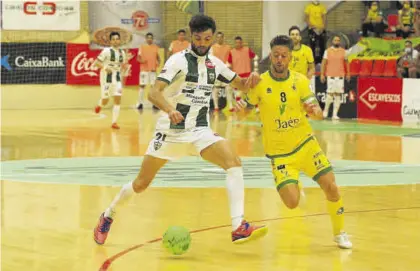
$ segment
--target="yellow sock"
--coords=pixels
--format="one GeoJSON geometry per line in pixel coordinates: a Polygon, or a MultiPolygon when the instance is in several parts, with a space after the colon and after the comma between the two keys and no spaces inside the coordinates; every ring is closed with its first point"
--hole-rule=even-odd
{"type": "Polygon", "coordinates": [[[342,199],[340,198],[337,202],[327,201],[327,206],[331,219],[333,230],[334,235],[338,235],[342,230],[343,232],[344,222],[344,209],[342,199]]]}

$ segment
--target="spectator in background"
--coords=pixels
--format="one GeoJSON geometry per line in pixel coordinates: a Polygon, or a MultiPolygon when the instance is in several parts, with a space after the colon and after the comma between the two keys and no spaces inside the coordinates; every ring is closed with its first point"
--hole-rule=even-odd
{"type": "Polygon", "coordinates": [[[315,67],[313,53],[311,49],[307,46],[301,43],[301,35],[300,28],[296,26],[292,26],[289,30],[289,35],[293,42],[294,46],[292,52],[292,60],[289,65],[289,69],[300,73],[308,77],[309,81],[315,73],[315,67]]]}
{"type": "Polygon", "coordinates": [[[403,6],[403,8],[398,11],[398,15],[399,23],[396,33],[397,37],[402,37],[405,39],[409,37],[412,30],[413,31],[414,30],[414,26],[416,17],[416,11],[415,9],[411,7],[410,1],[404,1],[403,6]]]}
{"type": "Polygon", "coordinates": [[[376,37],[380,37],[384,34],[385,26],[383,15],[382,11],[379,8],[379,2],[377,1],[373,1],[372,3],[362,26],[363,36],[364,37],[368,37],[368,32],[374,32],[376,37]]]}
{"type": "MultiPolygon", "coordinates": [[[[224,33],[220,32],[219,31],[216,35],[216,42],[211,48],[209,53],[215,56],[220,59],[223,63],[228,63],[228,57],[231,49],[230,45],[224,43],[224,33]]],[[[230,85],[217,80],[216,81],[213,90],[212,97],[213,95],[214,109],[215,112],[219,111],[218,103],[218,99],[220,91],[223,89],[226,91],[226,88],[230,85]]]]}
{"type": "Polygon", "coordinates": [[[310,46],[313,52],[315,59],[315,64],[321,63],[323,55],[325,50],[326,36],[326,18],[327,10],[325,6],[318,1],[312,1],[312,3],[306,6],[305,11],[306,22],[309,28],[308,33],[310,42],[310,46]]]}
{"type": "MultiPolygon", "coordinates": [[[[137,59],[140,64],[140,82],[138,102],[136,106],[138,110],[143,110],[144,94],[145,86],[149,85],[153,86],[155,84],[156,76],[156,71],[160,64],[159,47],[153,43],[154,39],[154,35],[150,32],[146,34],[146,44],[143,44],[139,47],[137,59]]],[[[154,106],[155,109],[159,109],[158,108],[154,106]]]]}
{"type": "Polygon", "coordinates": [[[416,78],[417,76],[417,69],[419,65],[419,55],[418,51],[413,48],[413,46],[412,41],[408,40],[405,43],[405,51],[403,56],[398,60],[398,64],[397,69],[398,77],[403,78],[416,78]]]}
{"type": "Polygon", "coordinates": [[[342,95],[344,93],[345,81],[344,83],[345,77],[350,82],[350,69],[346,54],[346,50],[341,47],[341,38],[337,35],[333,37],[332,46],[326,50],[323,59],[321,70],[321,82],[323,83],[327,82],[327,93],[323,115],[326,118],[328,114],[331,103],[333,103],[333,112],[332,119],[337,120],[339,119],[338,115],[339,109],[341,105],[342,95]]]}
{"type": "MultiPolygon", "coordinates": [[[[257,55],[248,47],[243,45],[243,39],[238,35],[235,39],[235,46],[230,52],[228,56],[228,62],[232,70],[242,78],[248,78],[252,71],[252,66],[251,62],[257,55]]],[[[232,101],[232,96],[237,100],[241,99],[237,93],[236,96],[234,92],[227,94],[227,102],[229,107],[233,112],[232,101]]]]}
{"type": "Polygon", "coordinates": [[[183,29],[182,29],[178,31],[178,36],[177,40],[172,41],[168,50],[169,50],[169,56],[178,52],[182,51],[186,49],[190,46],[190,41],[189,43],[186,39],[186,31],[183,29]]]}

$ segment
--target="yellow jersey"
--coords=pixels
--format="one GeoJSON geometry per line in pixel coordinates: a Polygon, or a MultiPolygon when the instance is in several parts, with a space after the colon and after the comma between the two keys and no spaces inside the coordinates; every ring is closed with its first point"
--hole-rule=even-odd
{"type": "Polygon", "coordinates": [[[311,3],[306,6],[305,11],[304,11],[307,16],[308,14],[310,24],[316,27],[317,28],[323,28],[325,27],[323,17],[327,12],[327,11],[326,7],[322,4],[314,5],[316,4],[311,3]]]}
{"type": "Polygon", "coordinates": [[[289,71],[289,76],[285,79],[277,79],[272,76],[270,70],[260,76],[261,80],[256,87],[250,90],[247,94],[247,101],[252,105],[258,104],[260,111],[260,117],[262,122],[263,138],[263,143],[266,156],[270,158],[290,155],[299,150],[302,145],[312,138],[313,132],[308,120],[302,103],[316,98],[309,88],[309,80],[303,75],[293,71],[289,71]]]}
{"type": "Polygon", "coordinates": [[[298,72],[306,76],[307,76],[308,72],[308,65],[314,63],[314,60],[313,53],[311,49],[311,48],[303,44],[301,44],[301,46],[299,50],[292,50],[292,60],[290,64],[289,63],[289,68],[290,70],[298,72]]]}

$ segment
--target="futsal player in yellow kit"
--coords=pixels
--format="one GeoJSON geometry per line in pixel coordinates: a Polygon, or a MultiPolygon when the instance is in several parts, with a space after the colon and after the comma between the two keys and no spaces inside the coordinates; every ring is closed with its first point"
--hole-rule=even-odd
{"type": "Polygon", "coordinates": [[[305,75],[292,71],[288,67],[292,57],[293,41],[287,36],[280,35],[274,38],[270,44],[271,49],[270,56],[271,64],[269,70],[260,76],[260,81],[256,87],[247,91],[247,101],[251,104],[258,104],[260,108],[260,115],[262,123],[264,149],[267,157],[271,159],[273,173],[277,190],[282,200],[289,209],[297,208],[300,199],[299,178],[299,172],[302,171],[320,185],[326,196],[328,209],[333,226],[334,240],[340,248],[353,248],[348,236],[343,230],[344,222],[343,214],[344,210],[342,200],[335,182],[335,177],[330,163],[313,134],[312,129],[307,119],[307,115],[311,118],[321,120],[323,115],[316,98],[310,90],[309,81],[305,75]]]}

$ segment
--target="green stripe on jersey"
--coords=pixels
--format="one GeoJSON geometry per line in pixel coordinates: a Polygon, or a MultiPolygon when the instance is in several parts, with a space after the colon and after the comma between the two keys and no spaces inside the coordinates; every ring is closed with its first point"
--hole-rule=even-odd
{"type": "Polygon", "coordinates": [[[206,63],[212,64],[210,68],[207,64],[205,65],[207,70],[207,84],[211,84],[214,85],[216,78],[215,66],[212,63],[208,57],[208,54],[206,57],[206,63]]]}
{"type": "Polygon", "coordinates": [[[187,62],[188,66],[188,70],[185,81],[187,82],[191,82],[198,83],[199,76],[198,69],[198,64],[197,57],[194,56],[190,53],[186,53],[185,55],[187,62]]]}
{"type": "Polygon", "coordinates": [[[196,127],[206,127],[208,126],[207,117],[208,111],[208,107],[202,107],[199,111],[196,120],[196,127]]]}
{"type": "Polygon", "coordinates": [[[176,107],[176,109],[179,113],[180,112],[184,119],[180,122],[181,123],[175,124],[171,123],[170,125],[170,129],[185,129],[185,124],[187,116],[190,110],[191,106],[178,103],[176,107]]]}

